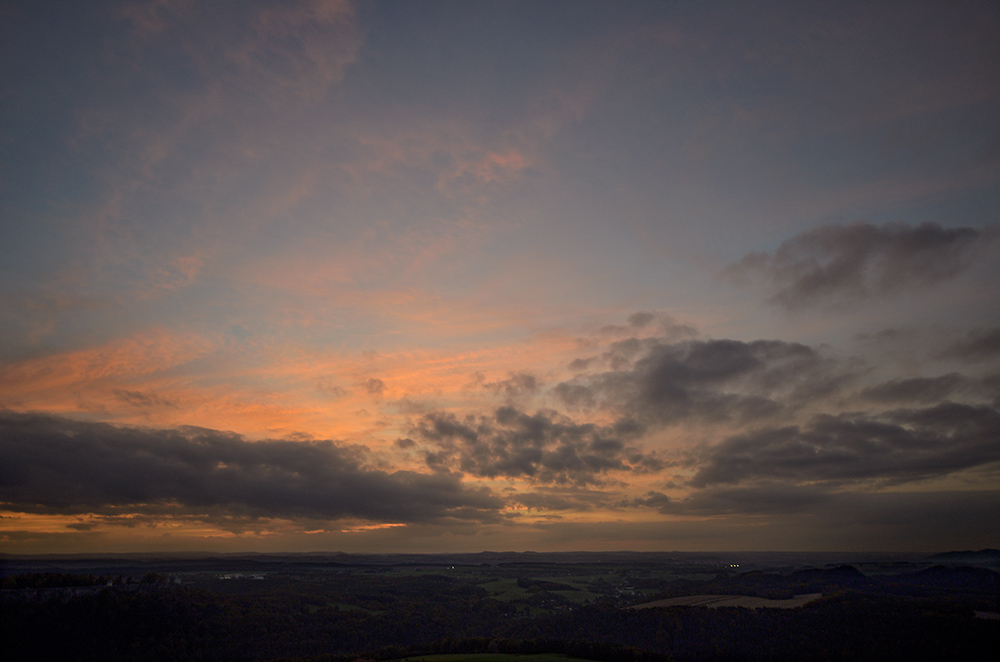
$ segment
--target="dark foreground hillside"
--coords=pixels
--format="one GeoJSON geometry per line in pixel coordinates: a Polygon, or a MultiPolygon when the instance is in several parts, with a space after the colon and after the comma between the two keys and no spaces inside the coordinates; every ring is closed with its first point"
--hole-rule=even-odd
{"type": "Polygon", "coordinates": [[[935,566],[868,574],[848,566],[739,573],[692,566],[524,563],[470,567],[339,567],[335,569],[233,575],[191,572],[182,576],[150,573],[139,577],[26,572],[3,579],[1,633],[6,660],[160,660],[393,659],[428,653],[564,653],[587,659],[636,661],[687,660],[994,660],[1000,638],[1000,621],[981,617],[996,612],[1000,573],[986,568],[935,566]],[[803,593],[823,593],[823,597],[797,609],[768,609],[684,607],[629,609],[630,605],[678,595],[723,594],[781,598],[803,593]]]}

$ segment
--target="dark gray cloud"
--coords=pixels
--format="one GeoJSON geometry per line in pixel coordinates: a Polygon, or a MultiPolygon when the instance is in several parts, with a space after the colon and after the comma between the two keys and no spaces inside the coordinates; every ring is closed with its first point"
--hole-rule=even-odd
{"type": "Polygon", "coordinates": [[[701,516],[783,514],[814,512],[834,496],[826,486],[810,485],[797,485],[767,482],[753,486],[715,487],[695,491],[684,499],[665,501],[650,500],[646,503],[635,503],[637,505],[657,508],[661,513],[701,516]]]}
{"type": "Polygon", "coordinates": [[[788,309],[798,309],[893,295],[904,290],[921,289],[955,277],[970,266],[974,258],[974,250],[986,237],[982,231],[970,227],[947,228],[935,223],[925,223],[915,226],[899,223],[876,225],[865,222],[857,222],[849,225],[825,225],[796,236],[782,243],[774,253],[754,252],[726,268],[726,275],[738,280],[761,275],[776,289],[770,300],[788,309]]]}
{"type": "Polygon", "coordinates": [[[639,311],[629,316],[628,321],[629,325],[633,327],[640,328],[647,326],[656,319],[656,314],[648,311],[639,311]]]}
{"type": "Polygon", "coordinates": [[[619,503],[619,507],[630,508],[637,507],[654,508],[663,513],[673,512],[675,503],[669,496],[657,491],[651,490],[642,496],[625,500],[619,503]]]}
{"type": "Polygon", "coordinates": [[[898,329],[889,328],[873,333],[860,333],[855,336],[855,339],[861,342],[872,343],[887,344],[897,342],[909,334],[898,329]]]}
{"type": "Polygon", "coordinates": [[[952,344],[942,352],[943,357],[956,358],[968,361],[979,361],[1000,358],[1000,328],[972,331],[963,339],[952,344]]]}
{"type": "Polygon", "coordinates": [[[590,511],[597,507],[607,506],[612,500],[612,495],[605,491],[582,487],[572,486],[542,486],[529,491],[512,494],[510,498],[511,502],[529,509],[544,510],[590,511]]]}
{"type": "Polygon", "coordinates": [[[163,407],[176,408],[177,404],[154,393],[120,389],[115,389],[113,393],[123,403],[139,408],[163,407]]]}
{"type": "Polygon", "coordinates": [[[663,313],[647,311],[638,311],[629,316],[625,325],[614,324],[604,326],[597,331],[599,335],[609,336],[628,335],[644,329],[656,329],[664,336],[675,340],[683,338],[698,336],[697,330],[691,325],[679,323],[671,316],[663,313]]]}
{"type": "Polygon", "coordinates": [[[956,372],[936,377],[921,377],[890,380],[862,390],[859,394],[860,399],[867,402],[884,403],[900,402],[917,403],[927,403],[940,401],[962,392],[966,392],[973,388],[972,381],[956,372]]]}
{"type": "Polygon", "coordinates": [[[47,513],[171,512],[175,514],[210,513],[219,516],[335,519],[346,518],[399,522],[493,518],[504,503],[487,490],[467,488],[456,475],[446,473],[424,474],[408,471],[385,472],[365,467],[367,449],[324,441],[246,440],[236,434],[199,428],[149,429],[70,420],[53,416],[0,412],[0,503],[12,511],[47,513]]]}
{"type": "Polygon", "coordinates": [[[648,425],[663,425],[690,419],[735,423],[762,420],[788,413],[800,405],[836,392],[850,379],[851,373],[810,347],[801,344],[766,340],[747,342],[732,340],[715,340],[666,343],[658,339],[633,339],[614,344],[609,351],[610,371],[580,375],[555,386],[552,393],[568,407],[584,411],[596,409],[612,410],[648,425]]]}
{"type": "Polygon", "coordinates": [[[625,369],[637,356],[647,353],[653,348],[664,344],[697,337],[700,333],[692,326],[676,322],[671,316],[660,313],[641,311],[628,316],[627,325],[607,325],[598,330],[599,335],[621,338],[613,342],[599,355],[575,358],[568,366],[573,371],[583,371],[598,366],[605,366],[615,370],[625,369]],[[634,334],[650,331],[650,329],[659,333],[655,336],[638,337],[634,334]]]}
{"type": "MultiPolygon", "coordinates": [[[[732,548],[737,545],[770,549],[807,544],[819,549],[852,549],[861,551],[913,549],[915,540],[930,551],[982,546],[982,541],[1000,537],[1000,521],[995,516],[1000,506],[1000,490],[955,491],[871,491],[857,492],[832,490],[829,486],[765,483],[752,486],[714,487],[696,491],[686,498],[675,500],[653,491],[625,506],[653,508],[664,514],[690,516],[661,527],[652,527],[648,535],[660,530],[667,538],[679,540],[689,535],[703,541],[718,536],[715,544],[701,542],[703,548],[732,548]]],[[[622,530],[620,537],[626,540],[627,534],[622,530]]]]}
{"type": "Polygon", "coordinates": [[[523,395],[529,395],[537,393],[541,388],[541,381],[534,375],[527,372],[519,372],[515,373],[510,373],[507,379],[494,382],[484,383],[483,388],[492,392],[496,395],[502,395],[509,399],[516,398],[523,395]]]}
{"type": "Polygon", "coordinates": [[[433,412],[421,417],[411,433],[431,447],[424,456],[429,467],[439,469],[458,470],[482,477],[514,477],[529,478],[541,483],[585,485],[602,482],[609,471],[654,471],[663,467],[659,460],[628,445],[629,441],[636,438],[643,429],[633,422],[624,419],[612,426],[579,424],[554,412],[539,412],[531,416],[512,407],[501,407],[491,416],[468,416],[462,419],[450,413],[433,412]]]}
{"type": "Polygon", "coordinates": [[[928,408],[895,410],[876,417],[846,414],[817,416],[809,425],[769,428],[731,437],[709,448],[691,482],[694,487],[739,483],[747,481],[782,481],[794,484],[818,481],[837,483],[860,481],[894,484],[947,475],[957,471],[988,465],[1000,461],[1000,412],[993,408],[945,402],[928,408]]]}
{"type": "MultiPolygon", "coordinates": [[[[752,548],[765,549],[793,548],[804,545],[813,549],[850,549],[858,551],[887,551],[914,550],[914,544],[927,551],[983,547],[983,541],[1000,538],[1000,490],[955,491],[869,492],[828,491],[816,487],[767,484],[747,488],[710,488],[696,492],[688,499],[672,502],[661,512],[696,516],[673,521],[660,527],[650,527],[645,523],[630,523],[615,531],[612,523],[604,523],[601,531],[594,531],[592,535],[606,534],[626,541],[631,535],[638,538],[660,536],[671,542],[693,537],[702,549],[752,548]]],[[[550,526],[554,532],[568,524],[550,526]]]]}

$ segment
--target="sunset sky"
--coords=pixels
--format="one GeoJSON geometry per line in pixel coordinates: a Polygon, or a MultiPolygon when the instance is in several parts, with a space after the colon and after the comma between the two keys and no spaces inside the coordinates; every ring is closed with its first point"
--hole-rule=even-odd
{"type": "Polygon", "coordinates": [[[346,0],[59,2],[17,0],[0,4],[0,552],[19,553],[160,551],[803,550],[938,551],[1000,545],[1000,3],[984,2],[350,2],[346,0]]]}

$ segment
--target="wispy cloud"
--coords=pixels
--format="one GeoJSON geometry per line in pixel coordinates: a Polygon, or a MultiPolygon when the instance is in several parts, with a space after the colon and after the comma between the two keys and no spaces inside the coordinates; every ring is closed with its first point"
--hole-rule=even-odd
{"type": "Polygon", "coordinates": [[[0,368],[3,386],[0,391],[6,399],[28,399],[37,394],[73,391],[107,380],[120,380],[153,375],[185,364],[211,351],[213,344],[209,339],[195,334],[175,333],[159,327],[95,346],[62,353],[57,353],[10,363],[0,368]]]}

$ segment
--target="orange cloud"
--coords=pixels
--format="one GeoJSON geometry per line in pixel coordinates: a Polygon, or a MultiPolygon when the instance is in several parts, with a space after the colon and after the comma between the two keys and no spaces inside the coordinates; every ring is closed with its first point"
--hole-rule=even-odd
{"type": "Polygon", "coordinates": [[[210,351],[212,344],[204,338],[191,334],[180,334],[161,329],[152,329],[124,339],[109,342],[99,346],[15,362],[4,367],[0,373],[0,396],[9,401],[41,394],[86,387],[105,380],[125,380],[153,374],[182,365],[210,351]]]}
{"type": "Polygon", "coordinates": [[[0,369],[0,404],[19,410],[97,416],[106,420],[138,424],[190,424],[182,408],[193,395],[184,388],[180,372],[193,361],[209,354],[215,345],[207,339],[193,334],[174,333],[163,329],[154,329],[102,345],[14,362],[0,369]]]}
{"type": "MultiPolygon", "coordinates": [[[[434,320],[426,319],[425,349],[372,352],[339,352],[289,343],[264,346],[227,348],[218,340],[156,328],[101,345],[14,362],[0,369],[0,403],[18,410],[82,415],[120,423],[160,426],[193,425],[239,432],[255,439],[299,434],[376,444],[387,443],[404,434],[409,413],[430,407],[475,407],[497,396],[481,385],[505,379],[513,369],[554,374],[562,369],[577,346],[574,338],[558,334],[510,340],[481,347],[470,341],[459,347],[432,342],[436,334],[450,335],[448,317],[465,332],[495,325],[484,312],[462,321],[457,310],[440,309],[442,329],[433,329],[434,320]]],[[[420,316],[420,305],[405,315],[420,316]]]]}

